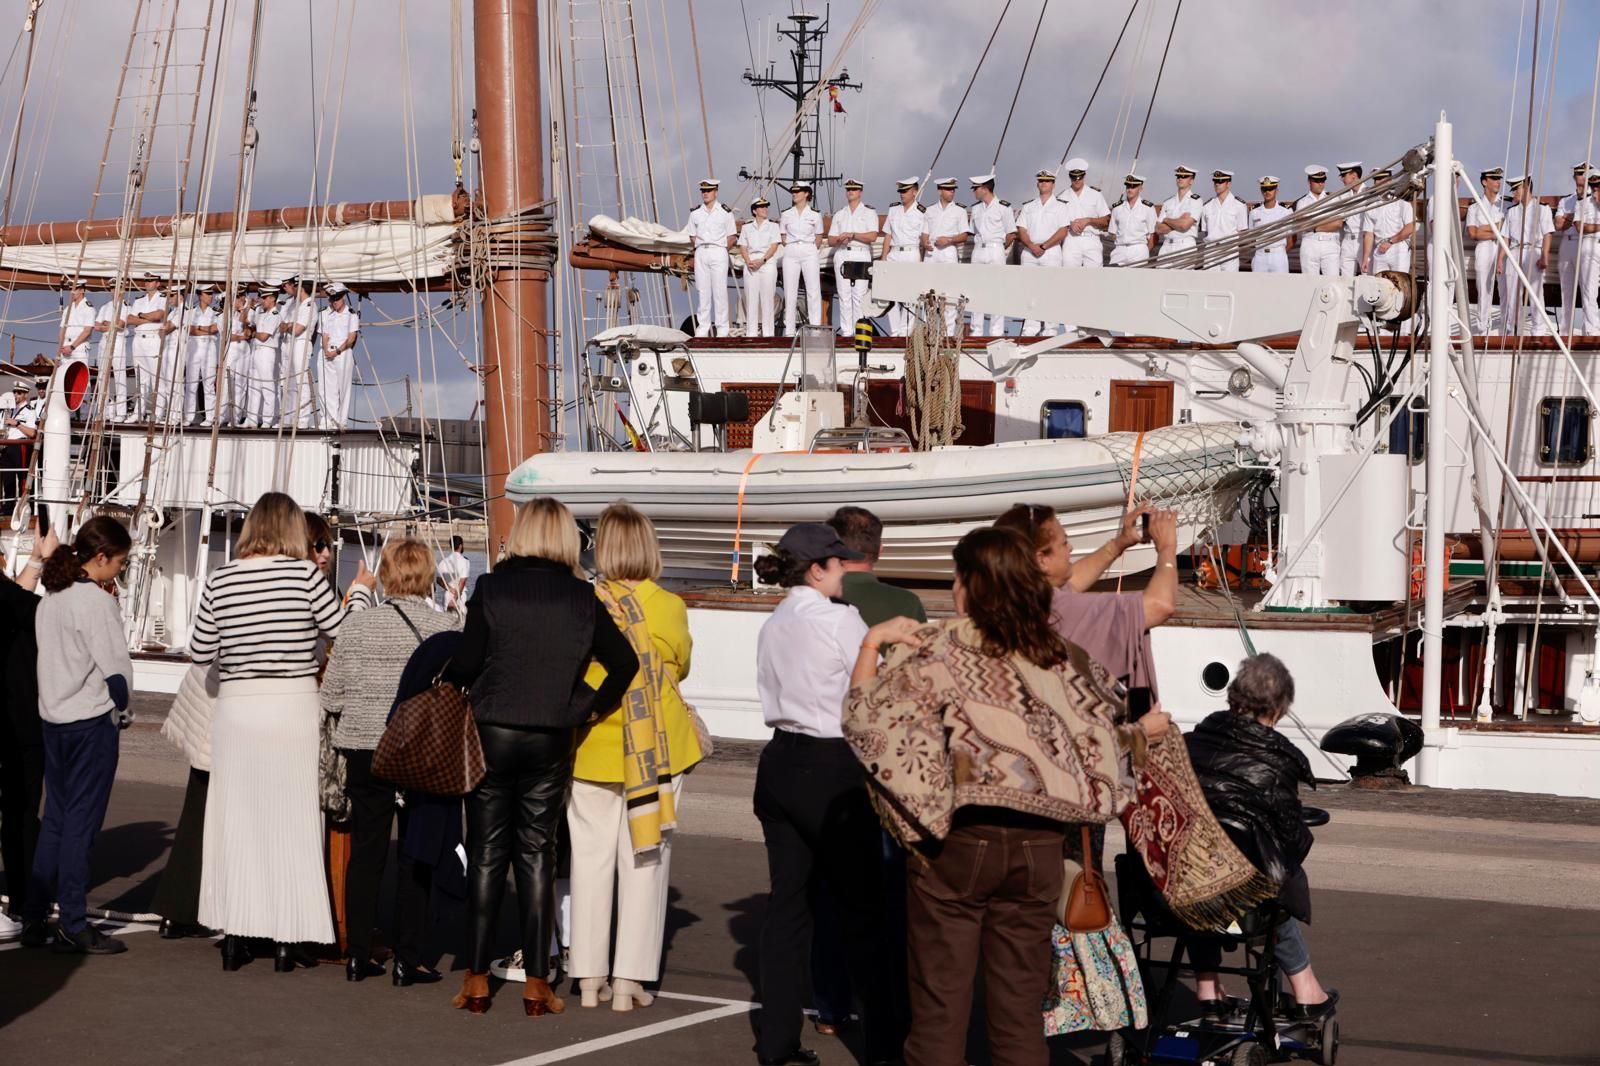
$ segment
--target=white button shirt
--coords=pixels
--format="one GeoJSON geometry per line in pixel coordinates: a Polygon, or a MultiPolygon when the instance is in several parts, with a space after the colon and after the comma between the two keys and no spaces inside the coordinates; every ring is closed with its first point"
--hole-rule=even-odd
{"type": "Polygon", "coordinates": [[[275,307],[271,312],[262,307],[256,310],[252,324],[252,332],[269,334],[267,340],[252,339],[254,345],[262,349],[278,350],[281,335],[279,331],[283,321],[283,313],[275,307]]]}
{"type": "MultiPolygon", "coordinates": [[[[1281,203],[1271,208],[1259,204],[1251,210],[1249,216],[1250,228],[1259,228],[1288,217],[1291,213],[1291,209],[1281,203]]],[[[1287,252],[1287,237],[1272,244],[1258,247],[1256,251],[1271,252],[1287,252]]]]}
{"type": "Polygon", "coordinates": [[[1016,232],[1017,224],[1015,216],[1011,208],[996,198],[987,203],[977,202],[969,210],[970,230],[979,244],[1003,246],[1007,236],[1016,232]]]}
{"type": "Polygon", "coordinates": [[[1464,225],[1468,227],[1481,227],[1493,225],[1498,226],[1504,231],[1504,224],[1505,212],[1498,204],[1490,203],[1482,205],[1475,201],[1468,208],[1464,225]]]}
{"type": "MultiPolygon", "coordinates": [[[[18,440],[27,439],[22,427],[37,429],[42,405],[38,398],[26,400],[20,407],[14,407],[10,416],[18,422],[19,426],[5,427],[5,440],[18,440]]],[[[851,668],[853,668],[855,655],[851,656],[851,668]]],[[[845,675],[848,677],[849,667],[845,675]]]]}
{"type": "Polygon", "coordinates": [[[1110,212],[1110,232],[1119,246],[1146,245],[1149,237],[1154,234],[1158,220],[1154,207],[1141,199],[1130,202],[1122,200],[1110,212]]]}
{"type": "Polygon", "coordinates": [[[113,297],[100,306],[95,315],[95,325],[105,323],[109,326],[104,332],[99,334],[99,343],[102,350],[107,350],[107,345],[116,344],[120,351],[122,347],[120,335],[125,332],[121,322],[130,312],[131,308],[125,302],[119,306],[113,297]]]}
{"type": "Polygon", "coordinates": [[[695,245],[707,245],[727,249],[727,239],[736,235],[738,228],[734,214],[719,202],[714,202],[709,209],[702,203],[691,212],[686,229],[695,245]]]}
{"type": "MultiPolygon", "coordinates": [[[[64,342],[69,345],[73,344],[84,329],[92,329],[96,319],[95,310],[87,298],[76,302],[71,302],[63,309],[60,326],[65,329],[64,342]]],[[[90,342],[86,339],[85,344],[90,342]]]]}
{"type": "MultiPolygon", "coordinates": [[[[871,233],[879,231],[879,219],[876,211],[864,202],[853,209],[848,206],[842,207],[833,214],[828,233],[834,235],[845,233],[871,233]]],[[[838,247],[835,254],[851,258],[870,258],[872,246],[853,240],[838,247]]]]}
{"type": "MultiPolygon", "coordinates": [[[[925,214],[930,247],[936,251],[940,250],[934,244],[939,238],[963,236],[972,232],[966,207],[952,201],[948,206],[938,203],[929,206],[925,214]]],[[[943,251],[952,252],[956,250],[955,246],[949,246],[943,251]]]]}
{"type": "Polygon", "coordinates": [[[893,249],[910,248],[920,251],[922,235],[928,231],[928,215],[920,205],[913,205],[908,211],[902,204],[896,204],[889,209],[884,226],[884,234],[893,249]]]}
{"type": "MultiPolygon", "coordinates": [[[[218,323],[218,314],[213,310],[209,301],[204,301],[188,312],[187,323],[188,331],[192,331],[194,327],[215,327],[218,323]]],[[[219,338],[213,334],[201,335],[189,333],[197,344],[214,344],[219,338]]]]}
{"type": "Polygon", "coordinates": [[[359,314],[349,306],[348,297],[346,307],[342,312],[329,307],[322,310],[319,316],[319,331],[330,350],[338,348],[360,329],[359,314]]]}
{"type": "Polygon", "coordinates": [[[298,336],[291,333],[289,339],[310,343],[315,335],[318,318],[318,310],[314,299],[307,298],[296,301],[287,313],[290,322],[304,328],[298,336]]]}
{"type": "MultiPolygon", "coordinates": [[[[1345,217],[1340,232],[1341,239],[1345,241],[1360,241],[1363,232],[1365,222],[1370,212],[1360,212],[1345,217]]],[[[1366,183],[1357,183],[1338,195],[1347,195],[1352,197],[1366,190],[1366,183]]]]}
{"type": "Polygon", "coordinates": [[[1526,232],[1524,232],[1525,204],[1513,203],[1506,211],[1503,229],[1509,244],[1514,248],[1524,245],[1535,248],[1540,246],[1545,235],[1554,232],[1553,215],[1549,207],[1534,201],[1533,206],[1537,209],[1526,219],[1526,232]]]}
{"type": "Polygon", "coordinates": [[[1199,235],[1199,225],[1203,204],[1201,197],[1191,191],[1186,197],[1172,196],[1161,204],[1159,219],[1168,222],[1187,216],[1194,220],[1195,224],[1185,231],[1173,230],[1161,236],[1161,250],[1166,251],[1175,251],[1195,246],[1199,235]]]}
{"type": "MultiPolygon", "coordinates": [[[[1578,204],[1576,208],[1577,213],[1574,217],[1574,231],[1578,225],[1586,224],[1591,225],[1600,224],[1600,206],[1592,196],[1585,196],[1578,204]]],[[[1591,260],[1600,259],[1600,234],[1594,233],[1580,234],[1583,252],[1591,260]]]]}
{"type": "Polygon", "coordinates": [[[758,634],[757,688],[767,726],[819,738],[842,738],[841,717],[853,667],[868,629],[855,607],[832,602],[810,586],[792,587],[758,634]]]}
{"type": "MultiPolygon", "coordinates": [[[[1556,214],[1576,221],[1583,200],[1589,199],[1586,195],[1574,193],[1562,198],[1559,202],[1556,214]]],[[[1579,233],[1575,225],[1569,225],[1567,229],[1561,232],[1561,239],[1564,243],[1563,256],[1571,254],[1571,250],[1575,247],[1579,237],[1579,233]]]]}
{"type": "Polygon", "coordinates": [[[783,211],[778,224],[784,244],[814,244],[822,229],[822,219],[820,214],[808,205],[802,210],[792,206],[783,211]]]}
{"type": "MultiPolygon", "coordinates": [[[[1325,191],[1319,195],[1308,192],[1296,200],[1293,205],[1293,210],[1297,212],[1308,210],[1314,208],[1323,200],[1332,194],[1325,191]]],[[[1341,232],[1317,232],[1313,230],[1300,234],[1301,240],[1339,240],[1341,232]]],[[[1286,245],[1275,245],[1271,250],[1286,250],[1286,245]]],[[[1251,221],[1252,228],[1257,225],[1254,212],[1252,210],[1251,221]]]]}
{"type": "MultiPolygon", "coordinates": [[[[130,314],[147,314],[154,311],[167,311],[168,307],[166,297],[159,293],[153,296],[149,295],[141,296],[134,300],[129,311],[130,314]]],[[[134,333],[141,335],[159,335],[163,322],[141,322],[134,325],[134,333]]]]}
{"type": "Polygon", "coordinates": [[[1042,244],[1069,222],[1067,206],[1056,197],[1044,202],[1036,198],[1024,205],[1016,224],[1019,229],[1026,231],[1030,240],[1036,244],[1042,244]]]}
{"type": "Polygon", "coordinates": [[[1201,226],[1208,241],[1221,240],[1249,227],[1248,211],[1243,202],[1230,193],[1225,200],[1214,197],[1203,205],[1201,216],[1201,226]]]}
{"type": "MultiPolygon", "coordinates": [[[[1081,192],[1076,192],[1069,186],[1056,197],[1066,208],[1066,222],[1071,222],[1081,218],[1089,218],[1110,215],[1110,209],[1101,191],[1086,184],[1081,192]]],[[[1084,227],[1076,239],[1089,238],[1099,239],[1105,231],[1095,226],[1084,227]]],[[[1069,239],[1075,239],[1069,234],[1069,239]]]]}

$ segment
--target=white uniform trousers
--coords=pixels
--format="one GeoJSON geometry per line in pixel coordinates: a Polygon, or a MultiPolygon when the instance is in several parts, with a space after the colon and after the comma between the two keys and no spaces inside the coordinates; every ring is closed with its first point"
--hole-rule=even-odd
{"type": "MultiPolygon", "coordinates": [[[[1341,242],[1337,233],[1308,233],[1300,235],[1299,260],[1301,274],[1308,276],[1340,276],[1341,266],[1341,242]]],[[[1287,272],[1287,265],[1283,272],[1287,272]]]]}
{"type": "Polygon", "coordinates": [[[843,248],[835,251],[832,257],[835,275],[835,302],[837,310],[837,335],[847,338],[854,338],[857,320],[867,316],[870,282],[866,279],[851,281],[844,276],[842,269],[843,263],[869,261],[871,256],[870,249],[858,242],[852,242],[843,248]]]}
{"type": "Polygon", "coordinates": [[[1372,270],[1374,274],[1384,271],[1409,273],[1412,266],[1410,242],[1402,242],[1391,246],[1387,252],[1379,252],[1375,244],[1372,258],[1373,262],[1372,270]]]}
{"type": "Polygon", "coordinates": [[[1529,307],[1543,307],[1543,272],[1537,265],[1541,242],[1536,241],[1519,250],[1515,241],[1511,245],[1524,273],[1532,283],[1534,291],[1530,294],[1524,291],[1522,280],[1508,262],[1504,275],[1502,289],[1502,320],[1506,334],[1521,333],[1525,335],[1542,336],[1550,334],[1543,316],[1529,307]]]}
{"type": "MultiPolygon", "coordinates": [[[[970,329],[973,336],[1005,336],[1005,317],[1001,315],[990,315],[980,312],[972,312],[970,329]]],[[[971,260],[971,265],[1005,265],[1007,258],[1004,243],[975,243],[971,260]]]]}
{"type": "Polygon", "coordinates": [[[1581,315],[1578,321],[1578,328],[1583,336],[1600,335],[1600,249],[1588,250],[1579,263],[1576,273],[1576,281],[1580,302],[1581,315]]]}
{"type": "Polygon", "coordinates": [[[710,244],[698,244],[694,254],[695,282],[697,297],[696,336],[703,337],[711,335],[711,328],[715,327],[717,337],[727,337],[730,331],[730,316],[728,302],[729,253],[726,247],[710,244]]]}
{"type": "Polygon", "coordinates": [[[1119,244],[1115,245],[1111,251],[1109,265],[1114,267],[1146,262],[1149,258],[1148,246],[1146,242],[1140,241],[1135,243],[1119,244]]]}
{"type": "Polygon", "coordinates": [[[1227,272],[1238,272],[1241,268],[1239,256],[1235,255],[1226,260],[1218,262],[1208,262],[1204,269],[1212,271],[1227,272]]]}
{"type": "Polygon", "coordinates": [[[780,267],[779,256],[764,262],[758,270],[745,272],[745,312],[747,336],[770,337],[775,336],[775,296],[780,267]]]}
{"type": "Polygon", "coordinates": [[[214,339],[207,337],[196,337],[191,340],[184,370],[183,410],[185,423],[192,423],[197,415],[196,398],[198,389],[202,396],[205,425],[211,425],[217,417],[217,345],[214,339]]]}
{"type": "Polygon", "coordinates": [[[101,374],[106,382],[106,417],[113,422],[125,422],[128,418],[128,401],[129,397],[127,340],[120,336],[109,340],[110,334],[103,334],[99,344],[97,363],[101,374]]]}
{"type": "MultiPolygon", "coordinates": [[[[959,263],[959,251],[957,247],[952,246],[941,249],[930,249],[924,257],[924,261],[932,263],[953,264],[959,263]]],[[[953,336],[956,328],[956,311],[958,299],[954,297],[947,297],[944,314],[946,336],[953,336]]]]}
{"type": "Polygon", "coordinates": [[[281,341],[282,362],[280,368],[282,383],[282,420],[284,424],[306,429],[312,424],[315,416],[314,384],[311,377],[310,361],[313,339],[308,333],[297,337],[286,337],[281,341]]]}
{"type": "MultiPolygon", "coordinates": [[[[1020,263],[1023,268],[1058,268],[1062,266],[1063,258],[1061,245],[1045,249],[1043,256],[1034,257],[1026,247],[1021,250],[1020,263]]],[[[1023,323],[1020,336],[1029,337],[1040,336],[1046,333],[1054,335],[1062,331],[1060,323],[1045,323],[1040,320],[1027,319],[1023,323]]]]}
{"type": "Polygon", "coordinates": [[[246,368],[242,425],[253,428],[272,427],[278,422],[278,351],[261,343],[252,344],[246,368]]]}
{"type": "Polygon", "coordinates": [[[155,391],[153,420],[160,422],[179,417],[183,410],[182,393],[187,357],[187,341],[181,345],[177,339],[179,332],[175,331],[163,342],[155,391]]]}
{"type": "Polygon", "coordinates": [[[1362,243],[1361,239],[1341,238],[1339,245],[1339,277],[1355,277],[1359,272],[1362,243]]]}
{"type": "Polygon", "coordinates": [[[1496,285],[1504,290],[1504,281],[1495,269],[1500,250],[1493,239],[1479,242],[1474,246],[1474,277],[1477,294],[1477,301],[1473,308],[1472,330],[1475,335],[1487,336],[1499,329],[1501,324],[1494,314],[1496,285]]]}
{"type": "Polygon", "coordinates": [[[252,345],[248,342],[237,342],[229,341],[224,359],[222,383],[219,399],[219,417],[224,425],[237,425],[244,418],[252,345]]]}
{"type": "Polygon", "coordinates": [[[782,277],[785,294],[784,326],[786,335],[793,336],[796,330],[801,285],[803,277],[806,294],[806,325],[822,325],[820,269],[819,251],[812,242],[785,244],[782,256],[782,277]]]}
{"type": "MultiPolygon", "coordinates": [[[[664,832],[661,847],[636,855],[632,846],[622,785],[573,779],[567,807],[567,823],[571,848],[571,913],[570,944],[571,976],[579,978],[611,976],[645,983],[658,980],[668,896],[672,831],[664,832]],[[610,940],[614,888],[616,893],[616,942],[614,959],[610,940]]],[[[682,775],[673,780],[674,794],[681,797],[682,775]]]]}
{"type": "Polygon", "coordinates": [[[348,423],[353,384],[354,356],[353,351],[344,351],[330,361],[319,351],[316,357],[318,379],[319,407],[321,414],[321,428],[344,430],[348,423]]]}
{"type": "Polygon", "coordinates": [[[1252,273],[1288,273],[1288,258],[1286,249],[1280,249],[1275,251],[1267,250],[1259,250],[1254,253],[1252,259],[1252,273]]]}
{"type": "Polygon", "coordinates": [[[1069,235],[1062,244],[1062,265],[1071,268],[1099,268],[1103,266],[1103,247],[1099,236],[1085,234],[1074,237],[1069,235]]]}
{"type": "Polygon", "coordinates": [[[162,339],[157,332],[135,332],[132,341],[132,360],[135,373],[136,396],[134,401],[135,417],[142,419],[149,418],[154,409],[156,389],[156,377],[162,349],[162,339]]]}
{"type": "Polygon", "coordinates": [[[1198,242],[1195,238],[1185,233],[1176,233],[1176,234],[1160,238],[1156,254],[1158,258],[1165,256],[1173,256],[1194,248],[1198,242]]]}
{"type": "MultiPolygon", "coordinates": [[[[908,337],[913,314],[912,309],[903,303],[896,303],[889,309],[887,316],[890,327],[890,335],[898,337],[908,337]]],[[[922,259],[919,247],[909,245],[893,246],[887,257],[888,261],[897,262],[914,262],[922,259]]]]}
{"type": "MultiPolygon", "coordinates": [[[[1564,233],[1559,240],[1553,242],[1559,253],[1558,274],[1561,303],[1557,321],[1560,332],[1564,335],[1571,335],[1574,331],[1574,317],[1578,309],[1578,267],[1581,261],[1579,241],[1565,238],[1564,233]]],[[[1578,328],[1584,324],[1579,321],[1578,328]]]]}

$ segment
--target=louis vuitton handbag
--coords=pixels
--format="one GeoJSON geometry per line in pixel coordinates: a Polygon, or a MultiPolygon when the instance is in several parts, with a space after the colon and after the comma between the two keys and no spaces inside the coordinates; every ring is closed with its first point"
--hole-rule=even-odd
{"type": "Polygon", "coordinates": [[[466,693],[456,686],[437,678],[432,687],[398,705],[388,723],[372,759],[372,774],[403,789],[443,796],[461,796],[473,790],[484,776],[486,765],[476,724],[466,693]]]}

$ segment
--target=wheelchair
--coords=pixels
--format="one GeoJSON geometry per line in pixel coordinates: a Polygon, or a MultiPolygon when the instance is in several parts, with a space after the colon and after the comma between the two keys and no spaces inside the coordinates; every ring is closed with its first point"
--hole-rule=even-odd
{"type": "MultiPolygon", "coordinates": [[[[1107,1066],[1190,1063],[1206,1066],[1264,1066],[1269,1062],[1300,1058],[1328,1066],[1335,1063],[1339,1045],[1337,1008],[1318,1020],[1299,1020],[1290,1016],[1294,1001],[1283,986],[1275,954],[1276,928],[1286,915],[1276,900],[1258,906],[1221,932],[1197,932],[1172,914],[1153,887],[1138,855],[1130,853],[1115,857],[1119,911],[1133,946],[1149,1000],[1149,1026],[1142,1031],[1124,1030],[1111,1034],[1105,1058],[1107,1066]],[[1243,977],[1251,994],[1224,1019],[1174,1018],[1173,998],[1191,945],[1208,940],[1222,949],[1224,960],[1217,973],[1243,977]],[[1155,939],[1175,938],[1170,958],[1155,953],[1155,939]],[[1241,965],[1226,965],[1231,952],[1243,950],[1241,965]]],[[[1306,823],[1312,827],[1327,824],[1327,811],[1306,807],[1306,823]]]]}

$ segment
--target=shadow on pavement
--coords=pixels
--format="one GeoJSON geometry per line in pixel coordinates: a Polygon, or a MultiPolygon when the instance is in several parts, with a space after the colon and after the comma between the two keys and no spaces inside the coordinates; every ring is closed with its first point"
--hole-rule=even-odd
{"type": "MultiPolygon", "coordinates": [[[[163,858],[169,851],[175,830],[172,824],[154,821],[141,821],[104,828],[96,838],[92,852],[90,884],[91,889],[115,881],[136,876],[163,858]]],[[[156,870],[148,877],[99,905],[113,910],[138,912],[147,911],[154,896],[156,879],[161,871],[156,870]]]]}
{"type": "Polygon", "coordinates": [[[0,953],[0,1030],[46,1003],[66,986],[78,967],[89,961],[85,956],[57,954],[47,949],[17,949],[0,953]]]}

